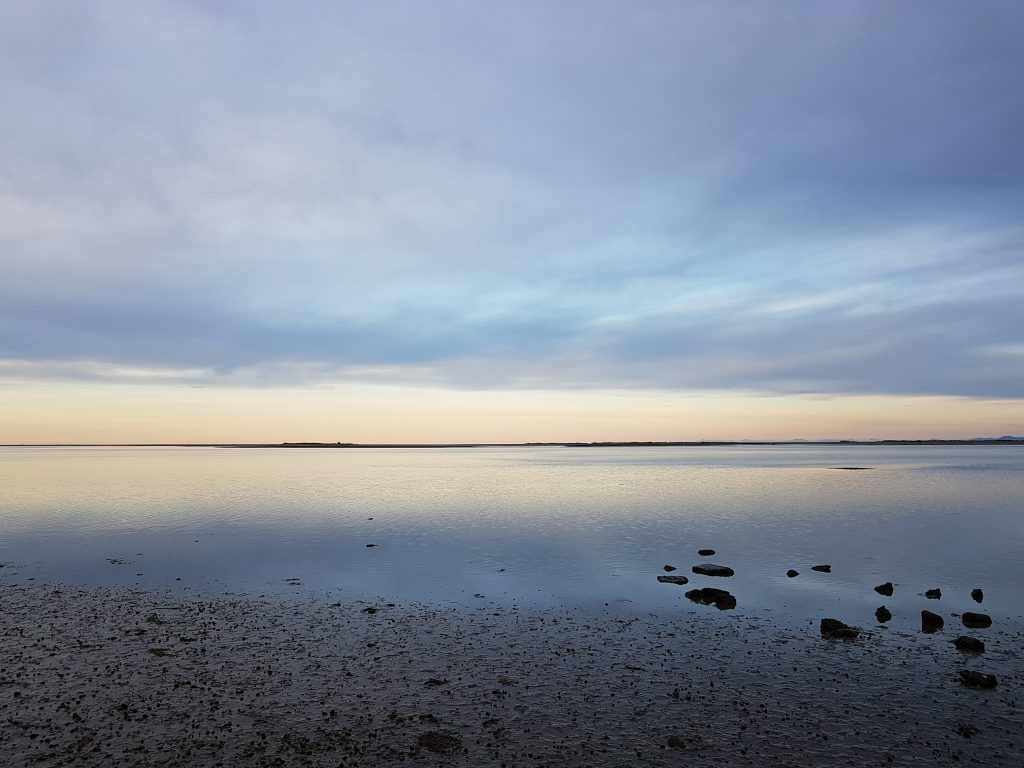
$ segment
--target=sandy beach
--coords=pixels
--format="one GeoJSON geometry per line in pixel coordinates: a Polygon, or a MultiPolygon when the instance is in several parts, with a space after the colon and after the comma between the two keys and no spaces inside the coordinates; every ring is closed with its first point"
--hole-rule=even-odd
{"type": "Polygon", "coordinates": [[[3,641],[0,645],[0,762],[6,766],[354,766],[361,765],[556,766],[672,766],[712,763],[734,766],[1019,765],[1023,762],[1021,633],[994,627],[981,633],[988,646],[984,654],[962,654],[951,643],[960,628],[951,624],[937,634],[902,633],[869,624],[852,643],[822,638],[814,621],[796,629],[680,601],[679,611],[636,615],[516,607],[480,600],[476,609],[371,602],[329,603],[314,600],[227,595],[209,599],[169,592],[24,584],[2,586],[3,641]],[[998,675],[994,690],[968,689],[957,676],[965,668],[998,675]]]}

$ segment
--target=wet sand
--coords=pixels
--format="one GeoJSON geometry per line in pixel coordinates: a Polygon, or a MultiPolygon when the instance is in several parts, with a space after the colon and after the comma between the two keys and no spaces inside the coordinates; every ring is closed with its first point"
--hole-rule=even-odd
{"type": "Polygon", "coordinates": [[[228,596],[206,599],[170,592],[19,584],[0,586],[2,641],[0,647],[0,766],[367,766],[384,765],[531,766],[679,766],[700,764],[805,766],[952,765],[1018,766],[1024,764],[1022,632],[994,627],[977,633],[988,647],[981,655],[958,652],[950,642],[962,632],[957,620],[937,634],[902,633],[868,625],[855,642],[823,639],[815,622],[795,628],[681,601],[677,613],[633,614],[526,608],[481,601],[476,609],[366,602],[334,603],[303,599],[228,596]],[[995,690],[971,690],[958,681],[962,668],[997,674],[995,690]]]}

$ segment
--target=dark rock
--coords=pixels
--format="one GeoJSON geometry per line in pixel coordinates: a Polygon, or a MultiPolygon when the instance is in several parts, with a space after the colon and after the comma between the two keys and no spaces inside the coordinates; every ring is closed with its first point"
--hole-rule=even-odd
{"type": "Polygon", "coordinates": [[[786,574],[789,578],[793,578],[799,575],[799,572],[793,569],[789,569],[786,574]]]}
{"type": "Polygon", "coordinates": [[[874,590],[878,593],[885,596],[892,596],[894,591],[893,585],[890,581],[875,587],[874,590]]]}
{"type": "Polygon", "coordinates": [[[892,619],[892,614],[884,605],[875,610],[875,614],[876,620],[880,623],[886,623],[892,619]]]}
{"type": "Polygon", "coordinates": [[[368,543],[370,544],[366,544],[367,549],[368,548],[372,548],[377,546],[379,545],[372,543],[368,543]]]}
{"type": "Polygon", "coordinates": [[[737,603],[735,598],[729,591],[708,587],[691,590],[685,593],[686,597],[693,602],[700,603],[706,605],[713,605],[720,610],[727,610],[735,608],[737,603]]]}
{"type": "Polygon", "coordinates": [[[860,630],[856,627],[852,627],[838,620],[829,618],[823,618],[820,624],[820,632],[823,637],[846,640],[852,640],[857,638],[860,630]]]}
{"type": "Polygon", "coordinates": [[[449,753],[453,752],[461,747],[461,742],[458,738],[451,734],[439,731],[429,731],[419,735],[417,742],[419,746],[424,748],[431,752],[438,753],[449,753]]]}
{"type": "Polygon", "coordinates": [[[976,734],[980,733],[980,729],[971,724],[962,722],[958,724],[956,730],[957,734],[965,738],[970,738],[976,734]]]}
{"type": "Polygon", "coordinates": [[[962,684],[968,687],[984,689],[994,689],[997,685],[997,677],[993,674],[986,674],[971,670],[962,670],[958,673],[962,684]]]}
{"type": "Polygon", "coordinates": [[[979,604],[983,602],[984,597],[982,589],[978,588],[972,589],[971,595],[972,599],[979,604]]]}
{"type": "Polygon", "coordinates": [[[939,615],[927,610],[922,610],[921,614],[922,632],[931,633],[943,628],[944,624],[944,619],[939,615]]]}
{"type": "Polygon", "coordinates": [[[734,576],[734,570],[731,568],[711,563],[703,563],[692,567],[692,572],[708,576],[729,577],[734,576]]]}
{"type": "Polygon", "coordinates": [[[670,735],[667,740],[667,745],[670,749],[681,750],[686,748],[686,744],[683,739],[676,735],[670,735]]]}
{"type": "Polygon", "coordinates": [[[978,639],[967,636],[958,636],[953,642],[956,648],[961,651],[968,652],[981,653],[985,651],[985,643],[978,639]]]}
{"type": "Polygon", "coordinates": [[[929,589],[924,593],[926,598],[931,599],[941,599],[941,591],[938,587],[934,589],[929,589]]]}
{"type": "Polygon", "coordinates": [[[667,572],[671,572],[676,570],[677,568],[674,566],[667,564],[663,566],[663,570],[667,572]]]}
{"type": "Polygon", "coordinates": [[[680,575],[659,575],[656,580],[661,583],[666,583],[680,585],[688,584],[688,578],[680,575]]]}
{"type": "Polygon", "coordinates": [[[811,569],[815,571],[827,573],[831,572],[831,565],[814,565],[811,569]]]}
{"type": "Polygon", "coordinates": [[[991,617],[986,614],[970,612],[965,612],[962,616],[963,625],[969,628],[986,628],[991,626],[992,622],[991,617]]]}
{"type": "Polygon", "coordinates": [[[697,553],[701,556],[712,556],[716,554],[716,551],[713,549],[700,549],[697,553]]]}

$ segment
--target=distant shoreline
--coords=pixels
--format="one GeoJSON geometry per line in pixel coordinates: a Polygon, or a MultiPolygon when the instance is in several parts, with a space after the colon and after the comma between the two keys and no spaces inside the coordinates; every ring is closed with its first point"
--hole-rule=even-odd
{"type": "Polygon", "coordinates": [[[854,440],[788,441],[627,441],[569,442],[489,443],[355,443],[293,442],[271,443],[61,443],[39,444],[0,444],[1,448],[53,448],[76,447],[118,448],[167,447],[198,448],[284,448],[307,449],[414,449],[551,447],[592,448],[613,447],[732,447],[755,446],[855,446],[859,447],[882,446],[1024,446],[1024,439],[931,439],[927,440],[893,440],[859,441],[854,440]]]}

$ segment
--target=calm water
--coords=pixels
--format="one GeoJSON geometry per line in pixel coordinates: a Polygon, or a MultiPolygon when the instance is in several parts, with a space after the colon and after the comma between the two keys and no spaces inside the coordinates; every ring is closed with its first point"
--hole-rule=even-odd
{"type": "Polygon", "coordinates": [[[968,595],[973,586],[985,588],[985,610],[1004,626],[1024,626],[1024,447],[753,447],[720,448],[547,448],[410,450],[0,448],[0,580],[131,585],[270,594],[284,591],[342,600],[369,597],[464,604],[485,600],[713,613],[714,609],[689,603],[682,594],[693,585],[729,588],[740,602],[732,616],[757,614],[791,622],[832,615],[864,624],[883,602],[896,614],[892,628],[912,629],[922,606],[948,614],[977,608],[968,595]],[[690,575],[690,566],[708,559],[737,569],[735,578],[713,579],[690,575]],[[692,577],[685,589],[655,582],[665,563],[692,577]],[[871,588],[885,580],[896,583],[896,596],[882,599],[871,588]],[[926,601],[919,593],[940,586],[942,601],[926,601]],[[833,574],[811,572],[815,563],[831,563],[833,574]],[[696,555],[703,546],[718,550],[712,559],[696,555]],[[871,466],[869,471],[840,471],[837,466],[871,466]],[[789,567],[801,572],[794,580],[784,576],[789,567]]]}

